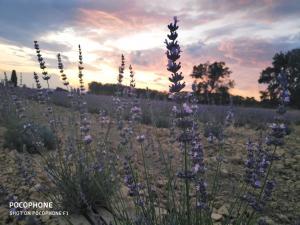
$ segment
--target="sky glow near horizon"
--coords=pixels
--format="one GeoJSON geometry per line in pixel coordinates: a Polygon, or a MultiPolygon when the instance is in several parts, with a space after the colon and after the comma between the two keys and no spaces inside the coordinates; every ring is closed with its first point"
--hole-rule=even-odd
{"type": "Polygon", "coordinates": [[[193,66],[210,61],[225,61],[232,72],[231,78],[235,80],[235,87],[231,92],[239,95],[259,98],[259,91],[265,88],[256,82],[262,69],[271,64],[273,55],[280,50],[284,52],[300,46],[300,3],[296,0],[287,1],[281,0],[219,0],[215,1],[205,0],[192,0],[176,1],[154,0],[150,1],[142,0],[105,1],[101,0],[69,0],[60,2],[52,0],[35,1],[23,0],[2,0],[0,6],[0,79],[5,71],[10,75],[12,68],[23,75],[23,82],[31,87],[33,83],[33,72],[40,72],[32,42],[37,39],[50,74],[52,74],[51,87],[62,86],[57,67],[56,53],[61,53],[66,72],[73,86],[78,85],[78,73],[77,69],[78,55],[78,43],[82,48],[84,66],[84,82],[96,81],[104,83],[116,83],[121,54],[125,54],[126,66],[124,83],[129,85],[129,63],[133,66],[136,76],[137,87],[167,91],[169,83],[164,41],[168,32],[167,25],[175,14],[179,19],[179,43],[183,51],[181,57],[182,69],[188,89],[193,81],[190,76],[193,66]]]}

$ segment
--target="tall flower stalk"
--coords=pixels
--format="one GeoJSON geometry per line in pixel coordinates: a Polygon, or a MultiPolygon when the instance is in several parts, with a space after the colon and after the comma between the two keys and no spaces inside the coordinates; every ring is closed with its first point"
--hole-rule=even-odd
{"type": "MultiPolygon", "coordinates": [[[[181,71],[180,73],[181,63],[177,63],[177,61],[180,57],[181,50],[177,40],[178,35],[177,30],[179,27],[177,17],[174,17],[174,21],[168,25],[170,32],[168,36],[169,41],[165,40],[167,50],[166,54],[168,59],[167,70],[171,72],[171,77],[169,77],[171,84],[169,88],[172,97],[177,104],[173,106],[172,112],[173,118],[173,124],[180,129],[180,134],[176,137],[183,155],[183,171],[179,171],[177,174],[178,177],[184,180],[185,186],[185,203],[184,214],[186,217],[187,224],[192,224],[192,212],[194,212],[191,207],[191,182],[194,182],[196,190],[196,212],[202,213],[201,212],[208,209],[206,187],[207,185],[204,176],[205,172],[203,148],[201,142],[198,130],[198,124],[193,116],[197,109],[196,104],[190,105],[189,99],[191,95],[180,93],[185,86],[184,78],[181,71]],[[177,107],[179,103],[181,107],[177,107]]],[[[176,133],[173,129],[173,135],[176,133]]]]}
{"type": "Polygon", "coordinates": [[[40,65],[40,69],[42,70],[42,76],[43,80],[45,80],[47,84],[47,89],[44,95],[45,97],[45,101],[47,105],[47,109],[45,114],[48,119],[48,124],[49,122],[50,127],[54,133],[57,133],[57,123],[53,110],[53,108],[50,102],[50,91],[51,93],[49,81],[51,77],[49,73],[47,72],[47,68],[45,64],[44,58],[42,56],[39,44],[38,45],[38,41],[34,41],[34,48],[36,49],[37,59],[40,65]]]}
{"type": "Polygon", "coordinates": [[[90,121],[88,117],[87,103],[85,97],[85,90],[83,78],[83,68],[84,70],[83,64],[83,60],[81,47],[80,45],[78,46],[79,54],[78,68],[79,74],[78,74],[80,86],[79,101],[80,122],[80,129],[82,140],[86,145],[89,145],[92,141],[92,137],[90,134],[90,125],[91,125],[90,121]]]}
{"type": "Polygon", "coordinates": [[[79,74],[78,74],[80,86],[80,91],[81,95],[83,95],[85,90],[83,78],[83,72],[82,72],[84,68],[83,65],[83,60],[81,47],[80,45],[78,46],[79,54],[78,68],[79,74]]]}
{"type": "Polygon", "coordinates": [[[177,31],[179,27],[178,24],[177,26],[178,21],[177,17],[174,17],[174,22],[169,24],[168,28],[170,32],[167,36],[169,40],[165,40],[165,45],[166,43],[167,50],[166,54],[168,59],[167,70],[171,72],[171,77],[169,77],[170,83],[171,81],[171,86],[169,86],[169,91],[172,93],[177,93],[181,91],[185,86],[185,82],[181,82],[184,78],[181,71],[180,73],[179,71],[181,67],[181,63],[180,62],[178,63],[176,62],[180,57],[181,50],[177,40],[176,40],[178,36],[177,31]]]}
{"type": "MultiPolygon", "coordinates": [[[[120,132],[121,137],[125,135],[123,134],[121,134],[121,132],[124,126],[123,116],[124,110],[124,104],[121,99],[123,86],[122,84],[124,76],[125,62],[125,58],[123,54],[121,56],[121,64],[119,67],[119,72],[117,80],[118,81],[117,88],[113,101],[115,105],[116,109],[116,113],[115,114],[116,116],[117,128],[120,132]]],[[[123,138],[126,143],[126,136],[125,139],[123,138]]]]}
{"type": "MultiPolygon", "coordinates": [[[[74,94],[71,87],[67,76],[64,70],[64,65],[62,61],[61,55],[59,52],[57,55],[58,65],[58,67],[61,77],[63,84],[66,88],[68,92],[68,98],[70,99],[71,107],[72,109],[74,106],[74,94]]],[[[81,62],[82,64],[82,60],[81,58],[81,62]]],[[[81,70],[81,74],[82,76],[82,72],[81,70]]],[[[81,57],[82,59],[82,56],[81,57]]],[[[82,80],[82,77],[81,78],[82,80]]],[[[82,81],[83,83],[83,80],[82,81]]]]}
{"type": "Polygon", "coordinates": [[[125,64],[125,58],[123,54],[121,56],[121,65],[119,67],[118,82],[119,85],[122,85],[123,80],[124,76],[125,64]]]}
{"type": "Polygon", "coordinates": [[[61,54],[59,52],[57,55],[58,64],[58,68],[61,76],[61,78],[63,82],[63,84],[67,89],[69,92],[69,82],[67,76],[64,71],[64,66],[61,58],[61,54]]]}
{"type": "Polygon", "coordinates": [[[47,68],[45,64],[44,58],[42,56],[40,48],[38,41],[34,41],[34,48],[36,49],[37,59],[40,65],[40,69],[42,70],[43,79],[47,82],[48,89],[50,89],[49,82],[49,80],[51,77],[46,70],[47,68]]]}

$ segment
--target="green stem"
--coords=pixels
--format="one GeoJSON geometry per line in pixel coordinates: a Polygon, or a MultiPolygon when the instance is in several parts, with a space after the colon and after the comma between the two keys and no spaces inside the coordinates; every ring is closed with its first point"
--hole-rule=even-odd
{"type": "MultiPolygon", "coordinates": [[[[189,181],[187,177],[185,177],[185,181],[186,197],[186,205],[187,215],[187,219],[188,223],[186,224],[190,225],[191,224],[190,211],[190,205],[189,188],[189,181]]],[[[185,176],[187,176],[188,172],[188,158],[187,147],[185,143],[184,148],[184,164],[185,176]]]]}
{"type": "Polygon", "coordinates": [[[221,167],[221,161],[218,161],[218,162],[215,175],[214,178],[213,184],[212,193],[213,198],[211,202],[211,208],[213,208],[216,197],[216,195],[218,191],[219,179],[219,175],[221,167]]]}
{"type": "Polygon", "coordinates": [[[233,213],[235,207],[238,202],[239,199],[242,193],[243,194],[245,191],[245,185],[243,182],[242,186],[239,191],[235,198],[235,200],[233,204],[231,205],[228,217],[225,219],[227,220],[225,220],[223,225],[228,225],[230,219],[233,213]]]}
{"type": "Polygon", "coordinates": [[[149,175],[147,171],[146,163],[145,158],[145,154],[143,146],[143,144],[141,144],[141,148],[143,164],[145,176],[146,180],[147,188],[149,196],[150,203],[151,207],[152,215],[155,222],[156,220],[156,219],[154,203],[152,195],[152,192],[149,179],[149,175]]]}

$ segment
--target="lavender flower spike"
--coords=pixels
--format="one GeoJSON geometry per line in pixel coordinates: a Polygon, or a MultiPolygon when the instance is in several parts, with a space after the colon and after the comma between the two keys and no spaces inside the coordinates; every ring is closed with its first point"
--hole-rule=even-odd
{"type": "Polygon", "coordinates": [[[78,74],[80,85],[80,90],[81,94],[83,94],[85,90],[84,86],[83,77],[82,70],[84,69],[83,65],[82,56],[81,46],[80,45],[78,46],[79,52],[79,65],[78,63],[79,76],[78,74]]]}
{"type": "Polygon", "coordinates": [[[63,81],[64,86],[68,87],[66,88],[69,89],[69,82],[65,73],[64,72],[64,65],[63,65],[60,53],[58,53],[57,56],[58,64],[58,68],[60,71],[61,77],[63,81]]]}
{"type": "Polygon", "coordinates": [[[182,83],[183,78],[182,72],[178,72],[181,67],[181,63],[176,63],[176,62],[180,57],[180,51],[181,53],[180,47],[176,39],[177,39],[178,36],[177,31],[178,27],[177,22],[178,22],[177,17],[174,17],[174,23],[170,23],[168,26],[169,31],[170,29],[170,33],[171,34],[167,35],[169,40],[165,40],[165,45],[166,43],[167,50],[166,54],[168,59],[167,70],[171,72],[172,73],[170,78],[169,79],[172,84],[169,87],[170,92],[173,93],[180,92],[185,86],[185,82],[182,83]]]}
{"type": "Polygon", "coordinates": [[[34,41],[34,48],[36,49],[37,57],[38,61],[40,65],[41,70],[42,68],[43,79],[47,81],[50,79],[50,76],[46,70],[47,67],[45,66],[45,62],[41,54],[40,48],[38,42],[39,41],[34,41]]]}
{"type": "Polygon", "coordinates": [[[125,67],[125,58],[123,54],[121,56],[121,66],[119,66],[119,70],[118,81],[119,85],[121,85],[123,80],[125,67]]]}

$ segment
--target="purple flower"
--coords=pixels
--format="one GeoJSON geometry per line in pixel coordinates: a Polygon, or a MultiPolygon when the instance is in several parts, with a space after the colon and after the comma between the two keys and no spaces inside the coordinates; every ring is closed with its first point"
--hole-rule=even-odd
{"type": "Polygon", "coordinates": [[[257,200],[256,196],[254,196],[254,195],[250,193],[246,193],[242,198],[244,200],[257,212],[261,212],[263,209],[263,207],[261,203],[257,200]]]}
{"type": "Polygon", "coordinates": [[[79,76],[80,90],[80,94],[83,94],[85,90],[83,79],[83,74],[82,72],[84,68],[83,65],[83,63],[82,58],[83,60],[81,47],[82,46],[78,45],[79,55],[78,67],[79,73],[78,78],[79,76]]]}
{"type": "Polygon", "coordinates": [[[245,182],[251,185],[252,187],[257,188],[261,188],[262,186],[262,180],[265,176],[266,174],[266,170],[268,167],[270,163],[267,152],[264,150],[262,145],[261,144],[257,144],[257,145],[250,141],[248,141],[247,146],[247,159],[245,163],[246,168],[245,173],[245,182]]]}
{"type": "Polygon", "coordinates": [[[119,85],[122,85],[123,77],[124,77],[125,63],[125,58],[123,54],[121,56],[121,65],[119,66],[119,70],[118,81],[119,85]]]}
{"type": "Polygon", "coordinates": [[[208,208],[207,199],[208,201],[207,190],[207,186],[206,182],[202,179],[199,179],[196,186],[196,190],[198,194],[197,197],[196,204],[197,208],[202,209],[203,209],[207,210],[208,208]]]}
{"type": "Polygon", "coordinates": [[[85,144],[90,144],[92,142],[92,138],[91,135],[87,135],[83,137],[85,138],[83,140],[85,144]]]}
{"type": "Polygon", "coordinates": [[[43,79],[47,81],[50,79],[50,76],[46,70],[47,67],[45,66],[45,62],[41,54],[40,48],[38,42],[39,41],[34,41],[34,48],[36,49],[37,57],[38,61],[40,65],[41,70],[42,68],[43,79]]]}
{"type": "Polygon", "coordinates": [[[136,138],[136,139],[139,143],[143,143],[145,139],[145,135],[138,135],[136,138]]]}
{"type": "Polygon", "coordinates": [[[275,187],[275,181],[273,180],[268,180],[266,183],[265,188],[263,194],[262,201],[264,205],[266,202],[267,201],[271,198],[271,195],[275,187]]]}
{"type": "Polygon", "coordinates": [[[64,72],[64,68],[61,57],[60,53],[58,53],[57,56],[58,63],[58,67],[60,71],[62,80],[63,80],[63,84],[69,89],[69,82],[65,73],[64,72]]]}
{"type": "Polygon", "coordinates": [[[171,72],[172,73],[170,78],[169,79],[172,83],[169,89],[171,93],[175,93],[180,92],[185,86],[185,82],[181,83],[184,77],[183,77],[181,71],[180,73],[178,72],[181,67],[181,64],[176,62],[180,57],[180,51],[181,53],[180,47],[177,41],[176,40],[178,35],[177,32],[178,27],[177,23],[178,21],[176,17],[174,17],[174,23],[170,23],[168,26],[170,33],[171,34],[167,35],[170,41],[165,40],[165,45],[166,43],[167,50],[166,54],[168,59],[167,70],[171,72]]]}
{"type": "Polygon", "coordinates": [[[135,81],[134,76],[135,74],[133,70],[132,65],[129,66],[130,74],[130,79],[131,77],[130,84],[131,90],[135,88],[135,81]]]}
{"type": "Polygon", "coordinates": [[[136,182],[134,179],[134,176],[131,169],[129,159],[126,159],[124,163],[124,170],[125,174],[124,181],[129,190],[128,193],[129,196],[134,197],[134,196],[138,197],[139,200],[142,200],[139,197],[139,193],[142,188],[143,188],[141,184],[136,182]]]}

